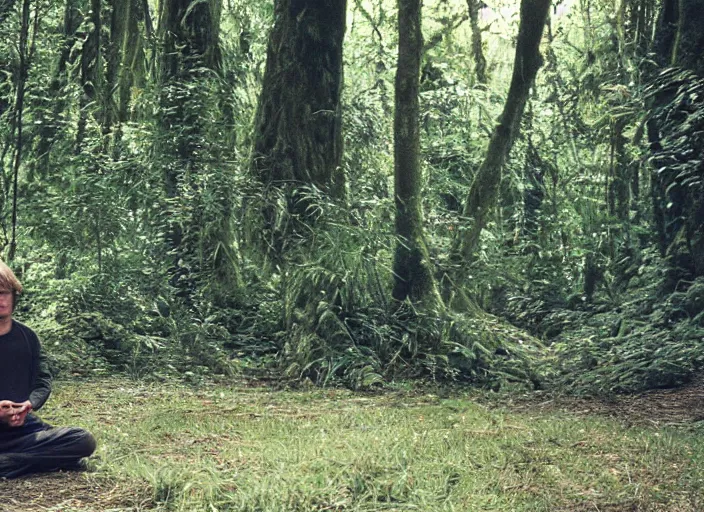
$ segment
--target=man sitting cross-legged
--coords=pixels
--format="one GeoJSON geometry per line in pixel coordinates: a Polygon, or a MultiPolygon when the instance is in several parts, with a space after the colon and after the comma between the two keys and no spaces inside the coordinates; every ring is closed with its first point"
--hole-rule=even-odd
{"type": "Polygon", "coordinates": [[[80,468],[80,460],[94,453],[96,442],[92,435],[80,428],[55,428],[41,421],[32,412],[40,409],[48,398],[51,390],[51,376],[46,367],[38,338],[32,330],[12,318],[16,298],[22,290],[22,286],[10,268],[0,260],[0,360],[3,366],[0,376],[0,478],[14,478],[28,473],[80,468]]]}

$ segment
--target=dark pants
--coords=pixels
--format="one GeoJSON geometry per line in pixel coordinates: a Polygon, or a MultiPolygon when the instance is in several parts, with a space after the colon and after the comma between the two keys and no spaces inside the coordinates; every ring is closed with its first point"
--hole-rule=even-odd
{"type": "Polygon", "coordinates": [[[56,428],[44,423],[33,415],[29,415],[23,427],[0,429],[0,478],[14,478],[30,473],[52,471],[62,469],[77,469],[81,458],[90,456],[96,448],[96,442],[91,434],[79,428],[60,427],[56,428]]]}

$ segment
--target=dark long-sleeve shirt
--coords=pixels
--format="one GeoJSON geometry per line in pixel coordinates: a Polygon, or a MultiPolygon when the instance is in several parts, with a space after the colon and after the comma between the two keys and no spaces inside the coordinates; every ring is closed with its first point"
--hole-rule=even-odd
{"type": "Polygon", "coordinates": [[[43,355],[38,337],[30,328],[18,322],[13,320],[11,330],[4,335],[0,336],[0,400],[9,400],[19,403],[29,400],[34,411],[39,410],[44,404],[50,395],[52,377],[48,370],[45,357],[43,355]]]}

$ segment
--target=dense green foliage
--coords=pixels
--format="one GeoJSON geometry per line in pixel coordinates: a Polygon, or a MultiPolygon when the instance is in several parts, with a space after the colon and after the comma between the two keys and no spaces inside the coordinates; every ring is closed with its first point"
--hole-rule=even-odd
{"type": "MultiPolygon", "coordinates": [[[[541,47],[543,60],[501,176],[498,198],[470,261],[456,258],[456,240],[474,220],[463,217],[472,180],[485,159],[489,138],[506,101],[520,19],[515,2],[488,2],[470,24],[467,3],[434,1],[424,6],[419,104],[422,216],[430,261],[443,298],[431,306],[392,298],[394,249],[405,242],[394,230],[393,98],[398,36],[396,7],[388,2],[350,2],[345,37],[341,113],[343,149],[338,175],[344,174],[345,191],[332,194],[300,168],[284,187],[261,178],[271,167],[252,165],[256,138],[276,130],[254,129],[267,58],[288,41],[266,48],[275,10],[269,2],[162,2],[184,12],[178,35],[145,3],[131,1],[126,27],[109,21],[123,1],[27,0],[0,4],[0,248],[27,288],[16,315],[39,331],[59,371],[80,373],[121,371],[160,378],[185,372],[193,380],[210,373],[270,372],[280,378],[368,387],[399,377],[452,379],[496,385],[507,380],[583,393],[628,391],[684,383],[704,366],[704,194],[702,78],[686,57],[700,42],[684,38],[676,60],[678,38],[658,46],[669,1],[555,2],[541,47]],[[277,232],[275,254],[261,242],[277,232]],[[130,29],[128,45],[118,31],[130,29]]],[[[273,141],[274,155],[288,155],[295,141],[323,141],[302,123],[273,141]]],[[[306,24],[312,42],[320,35],[306,24]]]]}

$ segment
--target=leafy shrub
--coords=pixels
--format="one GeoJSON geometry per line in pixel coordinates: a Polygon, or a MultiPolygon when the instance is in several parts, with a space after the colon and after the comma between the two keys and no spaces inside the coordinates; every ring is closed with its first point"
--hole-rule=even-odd
{"type": "Polygon", "coordinates": [[[704,280],[699,279],[682,292],[676,292],[659,301],[654,294],[648,297],[643,288],[633,289],[620,311],[609,310],[582,316],[579,324],[571,326],[558,336],[552,347],[552,357],[544,364],[555,365],[557,371],[556,384],[579,394],[605,394],[617,392],[634,392],[652,388],[677,386],[689,382],[696,373],[704,369],[704,331],[702,311],[699,307],[704,287],[704,280]]]}
{"type": "Polygon", "coordinates": [[[339,206],[323,205],[313,238],[316,242],[314,252],[304,244],[299,247],[307,255],[288,265],[278,284],[284,305],[285,330],[280,333],[279,363],[285,375],[294,379],[307,378],[319,384],[340,381],[353,388],[366,388],[394,378],[415,377],[438,379],[459,379],[479,383],[495,383],[505,379],[527,382],[539,380],[533,368],[541,346],[535,339],[478,310],[462,315],[444,311],[432,312],[417,310],[410,304],[396,304],[389,295],[392,279],[390,267],[394,238],[386,235],[373,223],[386,216],[383,210],[391,207],[384,201],[375,204],[376,210],[363,218],[355,211],[346,211],[344,217],[359,219],[357,224],[341,224],[331,218],[339,218],[339,206]]]}

